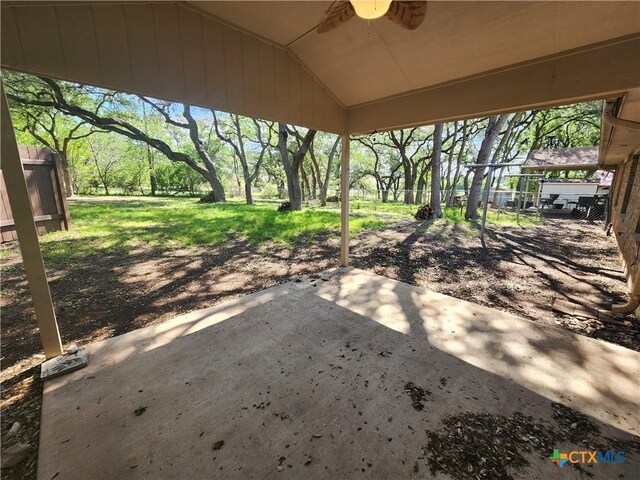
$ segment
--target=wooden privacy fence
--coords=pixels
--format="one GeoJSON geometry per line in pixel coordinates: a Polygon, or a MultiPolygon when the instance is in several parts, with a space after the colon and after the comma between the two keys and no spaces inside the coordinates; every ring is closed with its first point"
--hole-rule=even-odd
{"type": "MultiPolygon", "coordinates": [[[[63,188],[59,157],[48,148],[20,145],[19,150],[37,230],[40,234],[60,230],[69,230],[70,226],[69,212],[63,188]]],[[[8,199],[4,177],[0,172],[0,229],[2,242],[17,240],[17,236],[11,210],[8,199]]]]}

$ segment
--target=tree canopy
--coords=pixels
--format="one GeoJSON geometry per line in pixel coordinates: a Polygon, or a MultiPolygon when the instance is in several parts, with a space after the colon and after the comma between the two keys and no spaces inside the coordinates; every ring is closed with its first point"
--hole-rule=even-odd
{"type": "MultiPolygon", "coordinates": [[[[115,193],[128,194],[207,194],[209,201],[225,201],[228,195],[244,197],[248,204],[253,203],[255,195],[289,200],[293,209],[300,209],[306,201],[317,200],[323,205],[338,192],[340,141],[336,135],[207,109],[5,70],[3,76],[19,142],[47,146],[61,156],[67,194],[115,193]]],[[[486,180],[486,170],[466,168],[471,163],[508,163],[524,159],[531,150],[543,148],[564,148],[596,145],[599,139],[601,102],[596,101],[560,107],[371,134],[351,138],[351,188],[369,191],[380,201],[402,201],[409,204],[454,204],[456,197],[467,194],[470,200],[467,217],[475,218],[480,189],[486,180]]]]}

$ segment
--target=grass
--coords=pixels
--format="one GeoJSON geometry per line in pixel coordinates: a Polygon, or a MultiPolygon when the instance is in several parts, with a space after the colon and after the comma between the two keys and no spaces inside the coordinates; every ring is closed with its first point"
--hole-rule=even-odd
{"type": "Polygon", "coordinates": [[[351,212],[356,214],[361,213],[375,213],[388,214],[401,215],[412,218],[414,213],[418,210],[418,205],[408,205],[401,203],[386,203],[358,200],[351,200],[351,212]]]}
{"type": "MultiPolygon", "coordinates": [[[[254,244],[271,241],[285,246],[304,239],[310,240],[319,235],[339,232],[340,220],[339,209],[306,208],[302,211],[279,213],[273,203],[258,203],[250,207],[243,203],[229,202],[225,204],[200,204],[193,198],[98,197],[73,200],[69,202],[72,227],[70,231],[52,232],[41,237],[43,253],[48,265],[69,264],[89,256],[113,252],[126,252],[141,246],[156,248],[175,249],[211,245],[221,245],[233,241],[243,241],[254,244]]],[[[350,228],[352,236],[365,229],[381,228],[387,221],[374,215],[358,215],[351,219],[350,228]]],[[[3,254],[6,258],[8,250],[4,249],[3,254]]]]}
{"type": "MultiPolygon", "coordinates": [[[[400,203],[382,203],[360,200],[351,200],[351,213],[357,215],[364,215],[375,214],[380,215],[391,214],[400,218],[413,218],[413,214],[417,211],[418,205],[407,205],[400,203]]],[[[505,226],[514,226],[518,225],[524,227],[533,226],[542,224],[544,220],[538,216],[529,214],[517,216],[516,213],[503,211],[498,214],[497,210],[488,210],[486,222],[488,227],[505,226]]],[[[473,221],[464,219],[464,210],[459,207],[443,207],[443,217],[448,223],[452,223],[458,225],[465,225],[471,228],[480,226],[480,221],[473,221]]],[[[481,208],[478,214],[482,214],[481,208]]],[[[439,222],[435,222],[436,227],[439,222]]]]}
{"type": "MultiPolygon", "coordinates": [[[[495,210],[489,210],[487,214],[486,223],[487,227],[504,226],[519,226],[524,227],[540,225],[544,222],[544,219],[536,215],[526,214],[522,214],[518,217],[514,212],[501,212],[499,213],[495,210]]],[[[480,228],[481,221],[472,221],[464,219],[464,212],[459,207],[443,208],[443,214],[447,221],[456,224],[466,224],[470,226],[475,225],[480,228]]],[[[480,209],[478,214],[483,215],[480,209]]]]}
{"type": "MultiPolygon", "coordinates": [[[[125,254],[138,247],[176,249],[212,245],[217,246],[239,241],[254,244],[269,242],[290,246],[293,242],[310,241],[319,235],[338,234],[340,225],[340,213],[338,204],[331,204],[325,207],[307,206],[300,212],[278,213],[274,202],[259,202],[252,206],[236,201],[220,204],[200,204],[192,198],[106,197],[92,197],[71,200],[69,205],[73,230],[46,234],[41,239],[43,252],[48,266],[85,262],[87,256],[118,252],[125,254]]],[[[418,206],[395,203],[386,204],[355,200],[351,204],[350,232],[352,236],[366,229],[378,229],[397,221],[411,219],[418,206]]],[[[464,234],[476,235],[479,224],[465,220],[459,208],[444,208],[444,218],[427,226],[425,230],[442,228],[444,223],[463,227],[464,234]]],[[[501,214],[498,220],[495,212],[489,212],[488,226],[515,225],[515,214],[501,214]]],[[[534,224],[540,220],[521,216],[520,225],[534,224]]],[[[7,258],[16,245],[1,249],[2,258],[7,258]]]]}

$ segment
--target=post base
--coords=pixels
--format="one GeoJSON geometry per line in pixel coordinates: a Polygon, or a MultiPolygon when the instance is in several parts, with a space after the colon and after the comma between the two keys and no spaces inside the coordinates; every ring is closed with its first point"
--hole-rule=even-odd
{"type": "Polygon", "coordinates": [[[41,366],[41,379],[45,380],[53,378],[58,376],[87,366],[88,362],[88,355],[86,349],[80,349],[72,353],[64,354],[45,361],[41,366]]]}

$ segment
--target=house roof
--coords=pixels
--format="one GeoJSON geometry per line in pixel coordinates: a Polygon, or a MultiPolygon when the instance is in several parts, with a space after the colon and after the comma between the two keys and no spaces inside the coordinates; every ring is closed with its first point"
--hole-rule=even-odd
{"type": "Polygon", "coordinates": [[[578,148],[552,149],[533,150],[527,158],[522,167],[523,170],[532,171],[583,170],[596,170],[598,166],[598,147],[576,147],[578,148]]]}
{"type": "Polygon", "coordinates": [[[639,85],[640,43],[640,2],[485,2],[429,1],[425,22],[417,30],[409,31],[384,18],[368,22],[356,17],[332,31],[320,35],[314,30],[330,1],[193,2],[159,1],[140,2],[87,0],[75,1],[2,1],[2,63],[3,67],[237,113],[340,133],[362,133],[528,109],[620,95],[639,85]]]}
{"type": "Polygon", "coordinates": [[[612,183],[613,177],[613,172],[604,170],[596,170],[591,178],[601,186],[611,187],[612,183]]]}

